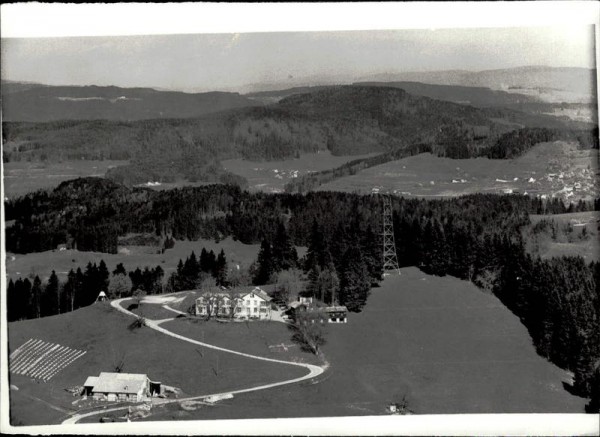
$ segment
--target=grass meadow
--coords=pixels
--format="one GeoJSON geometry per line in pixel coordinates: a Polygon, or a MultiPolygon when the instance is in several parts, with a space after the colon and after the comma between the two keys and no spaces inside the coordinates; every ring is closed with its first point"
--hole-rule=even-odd
{"type": "Polygon", "coordinates": [[[8,198],[14,198],[41,189],[53,189],[64,181],[86,176],[91,176],[104,177],[109,168],[127,164],[129,161],[113,161],[109,160],[97,161],[75,160],[77,161],[51,162],[12,162],[4,163],[4,196],[8,198]]]}
{"type": "Polygon", "coordinates": [[[544,220],[555,223],[558,231],[554,239],[550,229],[531,239],[531,251],[539,253],[542,258],[548,258],[564,256],[580,256],[584,258],[586,262],[596,261],[600,260],[600,241],[598,237],[598,233],[600,229],[600,212],[596,211],[591,211],[587,212],[549,215],[530,215],[531,227],[544,220]]]}
{"type": "Polygon", "coordinates": [[[179,420],[370,415],[384,414],[388,403],[407,397],[409,408],[418,414],[490,413],[582,413],[587,400],[570,395],[563,387],[563,381],[570,379],[568,374],[537,355],[525,327],[494,296],[483,293],[470,283],[453,278],[428,276],[415,268],[404,268],[401,276],[388,276],[380,288],[373,289],[367,305],[361,314],[350,313],[347,325],[328,325],[327,344],[322,348],[330,367],[317,383],[306,382],[297,385],[241,395],[221,402],[213,408],[202,408],[192,412],[182,411],[173,405],[150,420],[179,420]]]}
{"type": "Polygon", "coordinates": [[[166,250],[164,254],[157,253],[159,248],[154,246],[124,246],[119,248],[119,254],[109,254],[97,252],[83,252],[75,250],[55,250],[43,252],[24,254],[6,253],[6,270],[8,278],[27,277],[31,275],[39,275],[42,280],[47,279],[54,269],[60,279],[65,280],[70,269],[76,270],[79,266],[84,270],[88,262],[99,263],[103,259],[112,273],[118,263],[122,263],[128,272],[138,267],[142,269],[146,266],[153,267],[160,265],[165,272],[165,281],[176,268],[179,259],[185,260],[194,250],[198,257],[202,249],[212,250],[217,254],[223,249],[226,255],[230,269],[235,269],[237,265],[247,266],[256,259],[260,245],[247,245],[229,238],[217,243],[210,240],[186,241],[177,241],[174,248],[166,250]]]}
{"type": "Polygon", "coordinates": [[[247,179],[249,184],[249,189],[254,191],[275,192],[283,191],[285,184],[294,178],[302,176],[308,173],[325,170],[337,167],[353,160],[377,155],[376,153],[364,155],[334,156],[328,151],[321,151],[317,153],[303,154],[298,158],[281,161],[253,162],[242,159],[234,159],[222,161],[222,164],[225,169],[231,172],[247,179]]]}
{"type": "Polygon", "coordinates": [[[320,186],[317,190],[326,191],[342,191],[368,194],[375,188],[405,196],[430,197],[450,197],[481,192],[486,193],[501,193],[509,191],[538,195],[557,196],[572,200],[596,198],[600,192],[600,187],[594,176],[598,169],[598,150],[579,150],[575,145],[562,142],[539,144],[517,159],[496,160],[485,158],[463,159],[454,159],[438,157],[426,153],[390,162],[363,170],[354,175],[341,178],[320,186]],[[566,192],[565,187],[573,189],[566,192]]]}
{"type": "MultiPolygon", "coordinates": [[[[88,376],[96,376],[103,371],[108,372],[115,371],[115,366],[123,362],[123,372],[147,374],[151,379],[182,390],[181,396],[200,395],[260,385],[301,376],[305,373],[304,369],[260,361],[200,347],[165,335],[145,327],[130,329],[133,318],[118,312],[107,303],[97,303],[70,313],[39,319],[9,323],[9,353],[31,338],[38,339],[88,351],[85,355],[64,369],[46,383],[34,381],[30,378],[18,375],[10,375],[10,383],[19,389],[10,391],[12,425],[57,424],[69,413],[85,407],[78,398],[64,389],[82,384],[88,376]]],[[[279,338],[287,333],[285,325],[273,322],[272,331],[279,338]]],[[[232,339],[237,338],[239,344],[248,348],[250,335],[238,337],[228,336],[232,339]]],[[[249,351],[259,353],[263,350],[254,350],[250,346],[249,351]]],[[[218,337],[211,339],[218,344],[218,337]]]]}

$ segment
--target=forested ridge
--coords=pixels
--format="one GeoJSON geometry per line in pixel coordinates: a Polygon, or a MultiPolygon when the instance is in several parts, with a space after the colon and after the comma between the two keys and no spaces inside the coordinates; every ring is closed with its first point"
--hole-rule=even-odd
{"type": "Polygon", "coordinates": [[[398,88],[358,86],[339,86],[320,89],[310,93],[290,96],[273,105],[234,109],[192,118],[155,119],[130,122],[99,120],[77,121],[56,121],[45,123],[3,122],[4,161],[35,160],[110,159],[131,160],[130,165],[109,170],[108,176],[118,182],[130,185],[153,181],[171,182],[179,178],[202,181],[244,184],[243,180],[225,171],[220,164],[221,160],[239,157],[256,161],[286,159],[304,153],[328,150],[335,155],[395,152],[421,143],[430,145],[436,154],[453,157],[479,156],[505,134],[521,126],[571,132],[586,132],[592,125],[561,120],[554,117],[528,114],[501,108],[479,108],[412,95],[398,88]]]}

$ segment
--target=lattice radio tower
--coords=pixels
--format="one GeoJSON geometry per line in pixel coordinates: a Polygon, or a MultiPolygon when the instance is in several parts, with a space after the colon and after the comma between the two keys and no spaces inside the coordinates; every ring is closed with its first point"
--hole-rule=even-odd
{"type": "Polygon", "coordinates": [[[392,207],[391,199],[389,195],[383,195],[383,267],[384,275],[388,274],[392,271],[395,271],[400,274],[396,250],[393,224],[392,207]]]}

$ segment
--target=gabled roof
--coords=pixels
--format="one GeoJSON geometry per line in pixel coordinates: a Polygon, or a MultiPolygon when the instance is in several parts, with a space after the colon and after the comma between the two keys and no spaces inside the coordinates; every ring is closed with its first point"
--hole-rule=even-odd
{"type": "Polygon", "coordinates": [[[258,287],[256,287],[252,290],[233,294],[229,292],[214,292],[210,291],[204,292],[195,300],[198,301],[204,298],[204,300],[212,298],[225,298],[242,299],[247,296],[253,293],[258,297],[266,301],[271,301],[272,299],[265,291],[258,287]]]}
{"type": "Polygon", "coordinates": [[[327,312],[346,312],[348,311],[346,306],[329,306],[325,308],[326,313],[327,312]]]}
{"type": "Polygon", "coordinates": [[[99,378],[95,376],[89,376],[86,380],[84,384],[84,387],[94,387],[98,382],[98,380],[99,378]]]}
{"type": "Polygon", "coordinates": [[[93,387],[93,392],[110,393],[114,393],[137,394],[143,387],[147,380],[147,376],[143,374],[113,373],[107,372],[102,372],[93,387]]]}
{"type": "Polygon", "coordinates": [[[265,291],[258,287],[255,287],[254,289],[249,292],[245,293],[242,294],[242,298],[247,296],[250,294],[254,294],[260,298],[266,301],[271,301],[272,299],[265,291]]]}

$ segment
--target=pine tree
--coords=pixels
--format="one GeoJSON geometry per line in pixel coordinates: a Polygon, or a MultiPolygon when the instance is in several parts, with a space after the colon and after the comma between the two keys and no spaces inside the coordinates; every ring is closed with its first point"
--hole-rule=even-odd
{"type": "Polygon", "coordinates": [[[366,302],[370,288],[369,274],[361,253],[359,249],[349,248],[343,256],[342,269],[340,276],[340,304],[345,305],[349,311],[360,311],[366,302]]]}
{"type": "Polygon", "coordinates": [[[31,309],[30,318],[40,318],[42,313],[42,307],[41,309],[42,301],[42,283],[38,275],[36,275],[32,286],[31,293],[31,303],[30,307],[31,309]]]}
{"type": "Polygon", "coordinates": [[[73,290],[73,296],[75,309],[79,308],[86,305],[85,300],[85,293],[84,289],[85,283],[85,276],[80,267],[78,267],[75,274],[75,278],[73,290]]]}
{"type": "Polygon", "coordinates": [[[118,265],[117,263],[115,270],[113,270],[112,274],[116,276],[117,275],[126,275],[127,273],[123,263],[119,263],[118,265]]]}
{"type": "Polygon", "coordinates": [[[10,322],[18,320],[19,312],[18,305],[17,290],[14,283],[12,279],[10,279],[7,288],[6,297],[7,295],[7,320],[10,322]]]}
{"type": "Polygon", "coordinates": [[[214,276],[216,280],[216,286],[227,286],[227,280],[228,266],[226,257],[223,248],[219,254],[216,260],[214,268],[214,276]]]}
{"type": "Polygon", "coordinates": [[[257,260],[257,270],[253,280],[253,285],[262,285],[266,284],[270,280],[271,276],[274,272],[273,260],[271,246],[267,240],[263,240],[260,249],[257,260]]]}
{"type": "Polygon", "coordinates": [[[186,260],[183,266],[182,271],[182,277],[181,277],[183,289],[193,289],[198,281],[200,276],[200,264],[197,259],[195,253],[192,251],[191,255],[186,260]]]}
{"type": "Polygon", "coordinates": [[[313,220],[309,244],[306,256],[305,271],[311,270],[315,265],[322,268],[330,263],[331,259],[325,238],[316,220],[313,220]]]}
{"type": "Polygon", "coordinates": [[[30,306],[30,300],[32,293],[32,285],[31,281],[27,278],[23,279],[25,280],[19,280],[15,286],[17,290],[18,305],[19,311],[19,320],[29,318],[30,306]],[[20,281],[20,288],[18,285],[20,281]]]}
{"type": "Polygon", "coordinates": [[[382,242],[378,235],[373,232],[370,226],[368,226],[361,239],[361,248],[370,278],[372,284],[379,282],[382,278],[383,273],[382,250],[382,242]]]}
{"type": "Polygon", "coordinates": [[[279,222],[272,248],[275,271],[287,270],[296,266],[297,264],[297,253],[295,248],[291,243],[285,225],[281,222],[279,222]]]}
{"type": "Polygon", "coordinates": [[[98,267],[98,274],[99,286],[101,291],[106,291],[108,290],[109,280],[109,272],[105,263],[103,260],[101,260],[98,267]]]}
{"type": "Polygon", "coordinates": [[[208,251],[204,248],[203,247],[201,252],[200,259],[200,270],[203,272],[208,273],[212,271],[213,270],[213,266],[209,257],[208,251]]]}
{"type": "Polygon", "coordinates": [[[42,317],[58,314],[59,312],[59,304],[60,296],[59,292],[60,286],[58,278],[54,270],[53,270],[50,276],[47,284],[42,294],[42,317]]]}

